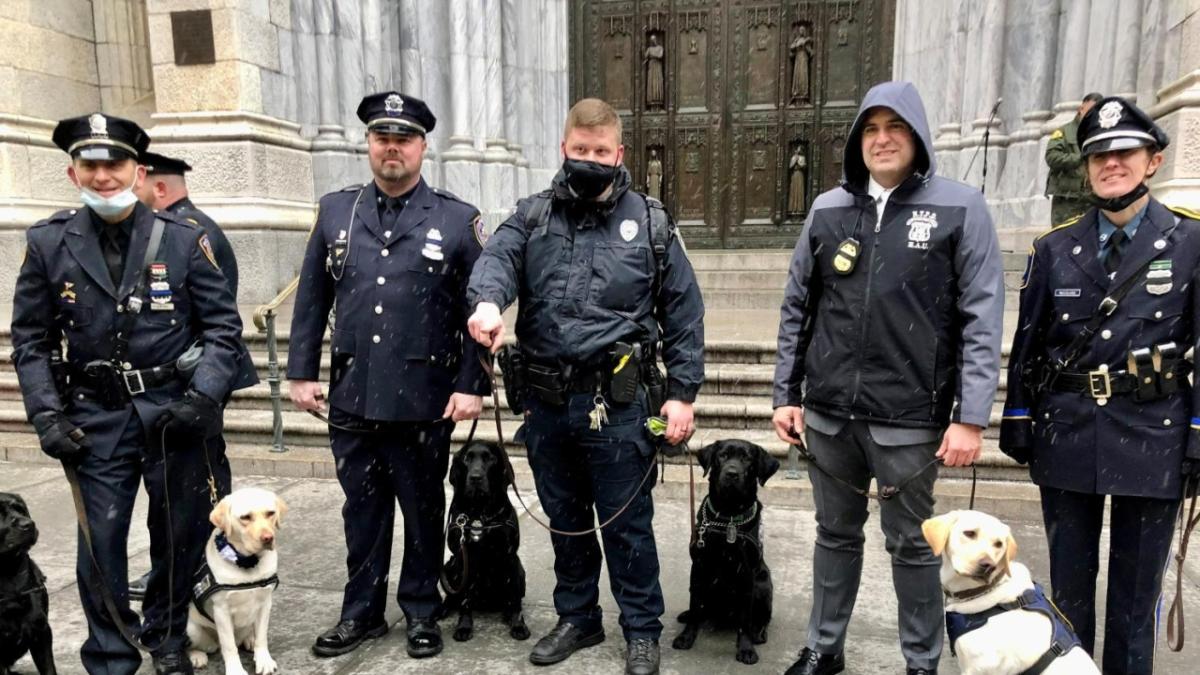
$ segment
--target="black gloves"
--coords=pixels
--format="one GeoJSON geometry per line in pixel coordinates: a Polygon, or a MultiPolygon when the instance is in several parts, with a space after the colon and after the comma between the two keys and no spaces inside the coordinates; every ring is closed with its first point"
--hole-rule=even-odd
{"type": "Polygon", "coordinates": [[[189,389],[185,394],[183,399],[167,405],[165,411],[156,421],[155,428],[160,430],[169,425],[177,431],[191,432],[207,435],[221,417],[221,408],[218,402],[193,389],[189,389]]]}
{"type": "Polygon", "coordinates": [[[61,413],[51,410],[39,413],[33,417],[32,423],[36,430],[43,450],[47,455],[68,464],[77,464],[85,458],[91,449],[90,441],[83,432],[61,413]]]}

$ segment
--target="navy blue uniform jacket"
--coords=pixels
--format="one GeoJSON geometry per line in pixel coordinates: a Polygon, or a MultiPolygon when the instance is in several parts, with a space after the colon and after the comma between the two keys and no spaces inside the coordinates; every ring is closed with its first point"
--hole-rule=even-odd
{"type": "Polygon", "coordinates": [[[1034,400],[1022,378],[1022,364],[1043,355],[1057,359],[1096,311],[1107,292],[1135,274],[1141,277],[1099,329],[1071,371],[1091,371],[1106,363],[1111,371],[1126,371],[1129,350],[1173,341],[1183,351],[1195,346],[1200,308],[1200,222],[1182,212],[1176,214],[1151,198],[1144,218],[1130,242],[1114,278],[1110,281],[1099,258],[1097,209],[1090,209],[1082,218],[1049,231],[1034,242],[1020,301],[1020,312],[1009,365],[1006,406],[1001,427],[1001,449],[1019,457],[1029,453],[1032,479],[1039,485],[1085,493],[1176,499],[1181,495],[1181,464],[1184,457],[1200,458],[1200,402],[1193,385],[1183,380],[1179,394],[1139,404],[1129,395],[1116,395],[1100,406],[1095,399],[1077,393],[1046,391],[1034,400]],[[1146,262],[1159,260],[1158,269],[1149,272],[1146,262]]]}
{"type": "Polygon", "coordinates": [[[477,232],[478,210],[449,193],[429,187],[422,178],[391,231],[382,229],[374,182],[324,195],[305,253],[291,329],[287,378],[314,381],[319,378],[322,343],[330,310],[337,304],[331,338],[330,405],[365,419],[384,421],[425,421],[441,418],[452,392],[482,395],[491,391],[474,348],[465,350],[467,280],[482,248],[477,232]]]}
{"type": "Polygon", "coordinates": [[[166,211],[177,215],[184,220],[200,227],[208,236],[208,241],[217,264],[224,275],[236,301],[239,281],[237,262],[232,246],[223,232],[216,222],[193,204],[189,198],[185,197],[167,207],[166,211]]]}
{"type": "Polygon", "coordinates": [[[121,285],[114,289],[103,255],[99,238],[87,209],[61,211],[28,229],[26,255],[16,282],[12,324],[13,356],[28,417],[47,410],[62,411],[90,437],[95,456],[110,458],[131,414],[135,411],[148,429],[161,414],[166,404],[180,398],[190,383],[178,380],[133,397],[133,405],[109,412],[84,395],[67,399],[56,390],[50,369],[50,352],[61,350],[64,337],[67,344],[65,359],[80,367],[93,360],[111,358],[118,308],[134,289],[139,275],[148,273],[142,263],[156,216],[167,224],[155,261],[166,265],[173,309],[155,312],[147,300],[133,325],[126,361],[136,370],[174,362],[197,338],[203,341],[204,353],[189,386],[215,400],[223,401],[232,391],[258,382],[252,362],[241,340],[242,323],[224,276],[202,246],[203,230],[168,213],[155,213],[138,203],[121,285]]]}

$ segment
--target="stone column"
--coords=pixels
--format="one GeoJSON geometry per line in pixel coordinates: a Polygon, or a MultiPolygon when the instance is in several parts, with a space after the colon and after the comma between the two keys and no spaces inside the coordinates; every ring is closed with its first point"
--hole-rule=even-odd
{"type": "Polygon", "coordinates": [[[1115,43],[1112,50],[1112,72],[1110,84],[1106,90],[1137,102],[1137,72],[1141,54],[1142,38],[1141,26],[1143,15],[1143,0],[1122,0],[1116,9],[1118,13],[1116,24],[1118,28],[1112,35],[1112,39],[1115,43]]]}
{"type": "Polygon", "coordinates": [[[501,0],[481,0],[483,10],[479,16],[483,29],[475,34],[482,37],[482,65],[483,85],[478,107],[481,108],[485,148],[481,170],[482,199],[479,205],[489,226],[493,228],[498,226],[514,201],[515,181],[515,167],[507,149],[507,141],[505,137],[503,59],[503,26],[501,0]]]}
{"type": "Polygon", "coordinates": [[[1057,59],[1060,74],[1055,96],[1056,104],[1053,111],[1057,114],[1071,112],[1061,120],[1063,124],[1073,115],[1088,85],[1085,79],[1088,57],[1087,49],[1080,49],[1080,36],[1088,36],[1091,0],[1062,0],[1062,17],[1059,27],[1058,52],[1057,59]]]}
{"type": "Polygon", "coordinates": [[[966,53],[967,38],[970,10],[966,0],[952,0],[939,6],[914,0],[909,10],[914,15],[909,25],[911,39],[919,43],[921,35],[933,25],[946,36],[943,46],[927,57],[926,66],[939,75],[931,78],[931,83],[943,83],[945,87],[941,103],[940,119],[935,146],[939,161],[939,173],[956,178],[960,176],[959,167],[962,147],[964,82],[968,77],[968,69],[962,55],[966,53]]]}
{"type": "Polygon", "coordinates": [[[383,32],[388,19],[381,5],[387,0],[361,0],[362,54],[361,70],[364,74],[364,93],[380,92],[390,88],[383,42],[383,32]]]}
{"type": "Polygon", "coordinates": [[[502,0],[501,10],[502,18],[503,106],[504,136],[507,141],[507,149],[514,166],[514,197],[524,196],[527,192],[527,182],[526,169],[528,162],[522,154],[520,117],[521,112],[520,99],[528,95],[522,86],[522,77],[525,67],[523,52],[520,48],[519,32],[522,24],[521,5],[517,0],[502,0]]]}
{"type": "Polygon", "coordinates": [[[337,1],[334,5],[336,19],[335,30],[338,82],[337,103],[340,111],[339,115],[348,140],[357,145],[363,142],[362,134],[363,126],[356,116],[356,109],[367,89],[363,56],[364,47],[361,8],[359,2],[337,1]]]}
{"type": "Polygon", "coordinates": [[[292,0],[292,21],[294,36],[294,45],[293,56],[296,66],[297,112],[299,121],[302,125],[302,134],[310,137],[316,134],[320,115],[320,90],[318,72],[317,41],[313,0],[292,0]]]}
{"type": "Polygon", "coordinates": [[[472,59],[470,41],[479,38],[478,34],[471,32],[471,0],[448,0],[449,12],[449,44],[451,73],[448,100],[451,110],[449,146],[442,154],[444,178],[445,185],[471,204],[479,204],[481,193],[479,163],[483,155],[475,148],[472,133],[472,111],[478,109],[478,97],[473,95],[471,73],[472,59]]]}
{"type": "Polygon", "coordinates": [[[1151,183],[1154,196],[1166,204],[1185,206],[1195,209],[1200,202],[1200,48],[1200,12],[1171,11],[1165,14],[1166,36],[1170,44],[1187,45],[1191,48],[1180,48],[1177,60],[1165,62],[1162,82],[1166,85],[1157,91],[1157,101],[1153,106],[1142,104],[1170,136],[1171,143],[1165,152],[1165,162],[1151,183]]]}

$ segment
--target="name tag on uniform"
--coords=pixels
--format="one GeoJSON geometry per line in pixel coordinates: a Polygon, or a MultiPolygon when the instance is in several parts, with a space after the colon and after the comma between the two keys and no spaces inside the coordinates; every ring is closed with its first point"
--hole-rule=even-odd
{"type": "Polygon", "coordinates": [[[1054,290],[1054,297],[1081,297],[1081,289],[1077,288],[1060,288],[1054,290]]]}

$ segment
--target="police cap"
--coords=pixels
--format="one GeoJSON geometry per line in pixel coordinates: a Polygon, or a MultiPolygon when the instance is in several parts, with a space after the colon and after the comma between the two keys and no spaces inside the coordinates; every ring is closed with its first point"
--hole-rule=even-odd
{"type": "Polygon", "coordinates": [[[406,135],[417,134],[424,136],[435,128],[436,119],[424,101],[395,91],[388,91],[369,95],[363,98],[357,110],[357,115],[362,122],[367,125],[368,131],[406,135]]]}
{"type": "Polygon", "coordinates": [[[146,167],[147,174],[168,175],[182,175],[192,170],[191,166],[183,160],[165,156],[152,152],[147,151],[140,154],[139,162],[146,167]]]}
{"type": "Polygon", "coordinates": [[[1098,101],[1078,124],[1077,137],[1081,155],[1085,157],[1092,154],[1148,146],[1156,146],[1161,150],[1169,144],[1169,137],[1146,113],[1132,103],[1120,97],[1110,96],[1098,101]]]}
{"type": "Polygon", "coordinates": [[[112,160],[128,158],[136,159],[146,150],[150,140],[145,131],[135,122],[125,119],[100,113],[60,120],[52,133],[52,139],[55,144],[74,158],[93,160],[112,160]]]}

